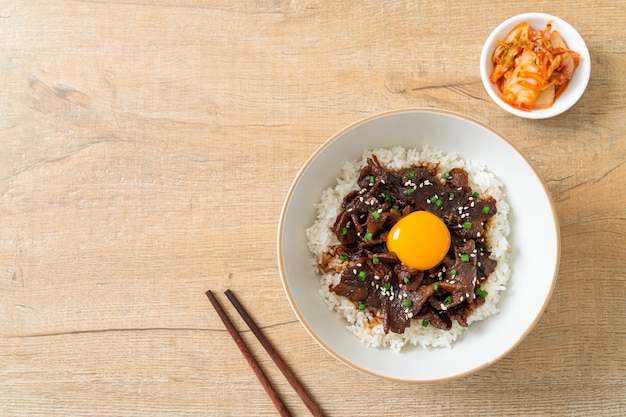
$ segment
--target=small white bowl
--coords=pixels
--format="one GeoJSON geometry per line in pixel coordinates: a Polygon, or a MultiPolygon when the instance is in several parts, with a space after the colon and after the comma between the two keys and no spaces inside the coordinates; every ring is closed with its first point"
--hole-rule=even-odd
{"type": "Polygon", "coordinates": [[[574,105],[584,93],[589,81],[591,69],[591,62],[588,49],[581,35],[569,24],[558,17],[543,13],[526,13],[509,18],[494,29],[485,42],[480,59],[480,72],[483,84],[487,92],[494,102],[503,109],[512,114],[520,117],[532,119],[543,119],[556,116],[566,111],[574,105]],[[497,86],[490,82],[489,77],[493,69],[492,57],[497,45],[498,40],[504,40],[515,26],[524,21],[529,23],[536,30],[545,29],[547,22],[552,22],[552,28],[560,33],[570,49],[580,54],[580,62],[574,73],[573,77],[566,89],[555,101],[551,108],[526,111],[517,109],[504,101],[497,86]]]}
{"type": "Polygon", "coordinates": [[[560,238],[557,217],[550,198],[542,181],[527,159],[508,141],[486,126],[454,113],[438,110],[409,109],[387,112],[369,117],[345,128],[331,137],[308,159],[295,178],[286,197],[280,216],[277,247],[279,270],[286,295],[297,317],[311,337],[338,360],[365,373],[389,380],[411,382],[430,382],[454,379],[489,366],[507,354],[529,334],[546,308],[555,284],[560,255],[560,238]],[[503,184],[511,212],[509,219],[511,224],[509,265],[512,272],[507,286],[498,305],[500,312],[482,321],[474,322],[450,348],[426,349],[407,345],[399,354],[387,349],[369,348],[346,329],[347,321],[338,318],[326,307],[319,293],[321,281],[310,262],[314,256],[308,249],[305,231],[316,219],[316,206],[324,189],[335,185],[345,163],[361,156],[365,150],[401,146],[407,149],[420,148],[427,144],[446,153],[454,153],[467,161],[482,162],[503,184]]]}

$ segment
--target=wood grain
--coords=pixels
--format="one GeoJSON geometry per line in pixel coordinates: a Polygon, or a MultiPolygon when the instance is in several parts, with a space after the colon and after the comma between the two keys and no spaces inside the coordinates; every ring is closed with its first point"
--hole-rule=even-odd
{"type": "MultiPolygon", "coordinates": [[[[626,167],[624,15],[620,2],[566,1],[541,2],[423,1],[132,1],[0,1],[0,416],[270,416],[277,412],[206,300],[204,291],[232,289],[326,415],[399,415],[618,416],[626,414],[626,235],[626,167]],[[409,107],[444,108],[475,118],[505,135],[528,157],[546,183],[559,215],[563,255],[554,296],[537,327],[517,349],[492,367],[460,380],[436,385],[408,385],[381,381],[340,364],[314,343],[294,317],[280,285],[275,252],[277,223],[282,201],[299,167],[326,138],[347,124],[380,111],[409,107]],[[504,19],[527,10],[546,11],[571,22],[587,41],[593,62],[589,89],[574,108],[553,120],[533,121],[514,118],[490,102],[478,75],[478,57],[487,34],[504,19]],[[447,401],[433,400],[443,391],[447,401]]],[[[234,322],[293,415],[309,415],[307,409],[240,320],[234,322]]]]}

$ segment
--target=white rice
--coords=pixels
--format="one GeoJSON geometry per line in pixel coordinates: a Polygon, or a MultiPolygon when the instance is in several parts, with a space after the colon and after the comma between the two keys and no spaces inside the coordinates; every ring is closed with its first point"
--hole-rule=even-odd
{"type": "MultiPolygon", "coordinates": [[[[485,319],[499,311],[498,304],[510,275],[508,260],[510,250],[508,239],[510,228],[508,219],[509,213],[509,206],[506,201],[502,183],[481,163],[469,160],[464,160],[455,154],[447,154],[430,146],[425,146],[421,149],[407,149],[399,146],[389,149],[374,149],[364,152],[361,159],[348,162],[343,166],[343,172],[337,179],[337,184],[324,191],[317,206],[317,219],[306,231],[309,249],[316,256],[313,260],[314,265],[319,265],[323,254],[331,247],[340,244],[331,229],[339,212],[344,196],[349,192],[359,188],[356,181],[361,170],[367,163],[367,158],[375,154],[382,165],[394,170],[420,164],[439,163],[439,172],[446,172],[454,168],[463,168],[469,173],[469,183],[474,191],[494,197],[497,202],[497,212],[487,224],[486,239],[491,252],[491,258],[497,260],[497,266],[495,270],[481,286],[488,294],[483,305],[475,309],[468,319],[468,324],[485,319]]],[[[385,335],[380,317],[375,318],[369,308],[361,312],[353,301],[328,290],[340,281],[340,273],[328,273],[320,274],[320,294],[329,310],[333,310],[339,318],[347,321],[347,329],[369,347],[378,348],[389,348],[397,352],[407,345],[426,347],[450,347],[467,328],[462,328],[454,319],[451,330],[441,330],[431,326],[423,327],[420,320],[414,320],[402,335],[391,332],[385,335]]]]}

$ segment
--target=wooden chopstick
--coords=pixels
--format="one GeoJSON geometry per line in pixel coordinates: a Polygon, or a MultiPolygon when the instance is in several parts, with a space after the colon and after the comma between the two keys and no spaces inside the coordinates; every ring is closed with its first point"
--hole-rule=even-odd
{"type": "Polygon", "coordinates": [[[225,294],[262,345],[286,378],[298,395],[307,407],[314,417],[323,417],[323,413],[317,405],[311,398],[293,373],[258,327],[242,305],[230,290],[226,290],[225,294]]]}
{"type": "Polygon", "coordinates": [[[291,417],[290,413],[272,386],[269,380],[249,350],[247,346],[235,328],[233,324],[223,309],[218,301],[210,290],[205,293],[242,353],[268,395],[281,416],[286,417],[291,417]]]}

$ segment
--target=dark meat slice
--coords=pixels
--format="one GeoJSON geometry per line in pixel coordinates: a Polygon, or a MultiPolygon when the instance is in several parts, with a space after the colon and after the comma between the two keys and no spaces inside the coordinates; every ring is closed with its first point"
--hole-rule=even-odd
{"type": "Polygon", "coordinates": [[[372,155],[367,161],[367,165],[362,171],[360,177],[360,181],[365,176],[363,172],[370,173],[375,175],[376,179],[382,183],[387,185],[391,184],[391,179],[392,173],[383,166],[379,161],[376,155],[372,155]]]}
{"type": "Polygon", "coordinates": [[[478,274],[477,274],[479,282],[483,281],[496,269],[497,265],[497,261],[490,258],[488,254],[484,250],[480,249],[477,252],[477,264],[478,274]]]}
{"type": "Polygon", "coordinates": [[[374,253],[367,251],[368,257],[369,258],[371,259],[378,258],[380,262],[381,262],[394,265],[398,263],[400,263],[400,261],[395,252],[386,252],[374,253]]]}
{"type": "Polygon", "coordinates": [[[336,236],[341,244],[348,247],[353,245],[357,242],[358,238],[355,228],[351,227],[351,213],[347,211],[344,211],[339,214],[334,223],[332,227],[332,231],[336,236]]]}
{"type": "Polygon", "coordinates": [[[434,309],[427,304],[420,310],[417,318],[428,321],[428,323],[436,328],[446,330],[450,330],[452,323],[450,318],[445,312],[441,312],[434,309]]]}
{"type": "Polygon", "coordinates": [[[463,169],[459,168],[454,168],[449,171],[450,177],[447,182],[454,188],[457,189],[461,189],[467,193],[471,192],[471,188],[469,185],[469,176],[467,172],[463,169]]]}
{"type": "Polygon", "coordinates": [[[417,316],[422,307],[433,293],[433,286],[420,286],[417,290],[413,291],[398,290],[392,297],[386,298],[383,304],[383,328],[386,334],[390,331],[397,333],[403,333],[405,329],[409,326],[412,318],[417,316]]]}
{"type": "Polygon", "coordinates": [[[455,248],[455,261],[448,273],[445,280],[437,283],[438,288],[443,291],[443,297],[430,297],[429,304],[435,309],[441,311],[447,311],[461,304],[471,304],[476,297],[474,291],[478,284],[477,271],[477,260],[474,240],[468,240],[463,246],[455,248]]]}
{"type": "Polygon", "coordinates": [[[462,327],[468,327],[467,319],[474,309],[485,303],[485,299],[479,296],[477,296],[472,304],[464,303],[459,305],[454,308],[450,309],[445,312],[452,320],[456,320],[462,327]]]}
{"type": "Polygon", "coordinates": [[[458,302],[466,301],[471,304],[475,297],[474,292],[475,288],[478,283],[477,272],[477,252],[474,240],[468,240],[464,246],[455,248],[456,261],[453,267],[457,272],[456,276],[451,277],[450,282],[455,282],[459,287],[460,296],[458,297],[460,301],[458,302]]]}
{"type": "Polygon", "coordinates": [[[383,329],[386,334],[390,332],[401,334],[410,324],[410,318],[403,312],[401,302],[397,297],[393,299],[385,298],[382,303],[383,321],[383,329]]]}
{"type": "Polygon", "coordinates": [[[369,294],[368,287],[366,278],[363,280],[358,278],[358,270],[356,274],[353,270],[346,269],[342,273],[340,282],[331,288],[332,291],[353,301],[363,301],[367,299],[369,294]]]}
{"type": "Polygon", "coordinates": [[[376,236],[381,230],[387,230],[391,229],[391,226],[397,222],[401,217],[401,213],[395,210],[390,210],[391,204],[383,204],[380,208],[376,208],[371,211],[379,214],[375,216],[370,214],[367,218],[365,225],[366,230],[376,236]]]}
{"type": "Polygon", "coordinates": [[[398,279],[398,284],[400,284],[405,291],[416,291],[420,286],[424,278],[424,271],[409,267],[401,263],[395,265],[394,271],[398,279]]]}
{"type": "Polygon", "coordinates": [[[496,200],[490,197],[485,198],[475,197],[471,195],[464,195],[461,199],[457,208],[452,212],[448,218],[449,224],[456,225],[456,227],[452,227],[452,231],[460,237],[466,239],[476,239],[485,235],[485,225],[487,220],[497,213],[496,200]]]}

